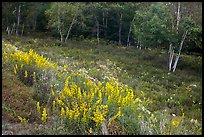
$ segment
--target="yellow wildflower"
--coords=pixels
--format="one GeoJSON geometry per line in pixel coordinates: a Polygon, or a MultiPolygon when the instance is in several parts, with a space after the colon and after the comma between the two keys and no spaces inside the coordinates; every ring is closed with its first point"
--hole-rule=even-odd
{"type": "Polygon", "coordinates": [[[15,63],[15,68],[18,69],[18,65],[16,64],[15,63]]]}
{"type": "Polygon", "coordinates": [[[63,106],[65,104],[61,101],[63,100],[56,99],[57,103],[61,106],[63,106]]]}
{"type": "Polygon", "coordinates": [[[33,72],[33,75],[35,81],[36,79],[36,72],[33,72]]]}
{"type": "Polygon", "coordinates": [[[89,134],[92,134],[93,132],[91,127],[89,130],[89,134]]]}
{"type": "Polygon", "coordinates": [[[96,122],[97,126],[100,126],[103,122],[105,119],[103,115],[99,112],[98,107],[97,107],[95,112],[93,112],[94,116],[93,118],[92,116],[92,120],[96,122]]]}
{"type": "Polygon", "coordinates": [[[25,76],[23,77],[27,78],[28,77],[28,73],[26,69],[25,72],[25,76]]]}
{"type": "Polygon", "coordinates": [[[197,118],[195,121],[195,126],[199,126],[197,125],[199,124],[197,118]]]}
{"type": "Polygon", "coordinates": [[[140,112],[137,118],[140,120],[142,117],[141,113],[140,112]]]}
{"type": "Polygon", "coordinates": [[[154,119],[154,115],[153,114],[150,116],[150,120],[153,121],[154,119]]]}
{"type": "Polygon", "coordinates": [[[56,105],[55,101],[53,101],[52,106],[52,111],[55,112],[55,103],[56,105]]]}
{"type": "Polygon", "coordinates": [[[26,119],[21,117],[22,116],[18,116],[18,118],[22,123],[26,123],[28,121],[26,119]]]}
{"type": "Polygon", "coordinates": [[[15,66],[14,69],[14,73],[16,76],[17,72],[15,66]]]}
{"type": "Polygon", "coordinates": [[[25,64],[21,64],[20,68],[21,66],[21,70],[22,69],[24,65],[25,64]]]}
{"type": "Polygon", "coordinates": [[[173,127],[176,128],[177,128],[180,122],[176,120],[173,120],[172,123],[173,127]]]}
{"type": "Polygon", "coordinates": [[[61,109],[61,117],[64,117],[65,115],[65,111],[63,107],[61,109]]]}
{"type": "Polygon", "coordinates": [[[36,107],[37,105],[37,110],[40,114],[40,103],[38,101],[36,107]]]}
{"type": "Polygon", "coordinates": [[[184,117],[184,113],[182,113],[182,120],[184,117]]]}
{"type": "Polygon", "coordinates": [[[45,109],[44,107],[42,115],[42,119],[43,123],[45,123],[47,119],[46,107],[45,109]]]}

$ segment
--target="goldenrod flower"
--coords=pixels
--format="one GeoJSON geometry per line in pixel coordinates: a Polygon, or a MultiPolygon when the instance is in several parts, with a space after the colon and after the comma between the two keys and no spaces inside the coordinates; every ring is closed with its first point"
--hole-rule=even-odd
{"type": "Polygon", "coordinates": [[[36,72],[33,72],[33,75],[35,81],[36,79],[36,72]]]}
{"type": "Polygon", "coordinates": [[[21,70],[22,69],[24,65],[25,64],[21,64],[20,68],[21,66],[21,70]]]}
{"type": "Polygon", "coordinates": [[[65,115],[65,111],[63,107],[61,109],[61,117],[64,117],[65,115]]]}
{"type": "Polygon", "coordinates": [[[15,66],[14,69],[14,73],[16,76],[17,72],[15,66]]]}
{"type": "Polygon", "coordinates": [[[140,112],[139,115],[136,117],[140,120],[142,117],[141,113],[140,112]]]}
{"type": "Polygon", "coordinates": [[[36,106],[37,108],[37,110],[40,114],[40,103],[38,101],[36,106]]]}
{"type": "Polygon", "coordinates": [[[199,124],[197,118],[195,121],[195,126],[199,126],[197,125],[199,124]]]}
{"type": "Polygon", "coordinates": [[[184,117],[184,113],[182,113],[182,120],[184,117]]]}
{"type": "Polygon", "coordinates": [[[28,77],[28,73],[26,69],[25,72],[25,76],[23,77],[27,78],[28,77]]]}
{"type": "Polygon", "coordinates": [[[150,120],[153,121],[154,119],[154,115],[153,114],[150,116],[150,120]]]}
{"type": "Polygon", "coordinates": [[[55,103],[56,105],[55,101],[53,101],[52,106],[52,111],[55,112],[55,103]]]}
{"type": "Polygon", "coordinates": [[[21,122],[22,123],[26,123],[28,121],[26,119],[21,117],[22,116],[18,116],[18,118],[21,122]]]}
{"type": "Polygon", "coordinates": [[[16,64],[15,63],[15,68],[18,69],[18,65],[16,64]]]}
{"type": "Polygon", "coordinates": [[[63,106],[65,104],[61,101],[63,100],[56,99],[57,103],[61,106],[63,106]]]}
{"type": "Polygon", "coordinates": [[[177,128],[180,122],[176,120],[173,120],[172,123],[173,127],[176,128],[177,128]]]}
{"type": "Polygon", "coordinates": [[[91,127],[89,130],[89,134],[92,134],[93,132],[91,127]]]}
{"type": "Polygon", "coordinates": [[[46,107],[45,109],[44,107],[42,115],[42,119],[43,123],[45,123],[47,119],[46,107]]]}

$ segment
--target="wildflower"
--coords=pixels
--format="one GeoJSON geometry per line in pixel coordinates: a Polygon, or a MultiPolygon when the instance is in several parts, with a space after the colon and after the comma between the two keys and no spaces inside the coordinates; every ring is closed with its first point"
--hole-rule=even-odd
{"type": "Polygon", "coordinates": [[[153,113],[150,118],[151,121],[153,121],[154,117],[153,113]]]}
{"type": "Polygon", "coordinates": [[[38,101],[36,107],[37,105],[37,110],[40,114],[40,103],[38,101]]]}
{"type": "Polygon", "coordinates": [[[14,69],[14,73],[16,76],[17,72],[15,66],[14,69]]]}
{"type": "Polygon", "coordinates": [[[195,126],[198,126],[198,120],[196,118],[195,122],[195,126]]]}
{"type": "Polygon", "coordinates": [[[18,118],[21,122],[22,123],[26,123],[28,121],[26,119],[21,117],[22,116],[18,116],[18,118]]]}
{"type": "Polygon", "coordinates": [[[103,115],[99,112],[98,107],[97,108],[95,112],[93,112],[94,116],[94,117],[91,118],[96,122],[97,126],[101,125],[105,119],[103,115]]]}
{"type": "Polygon", "coordinates": [[[43,111],[42,115],[42,119],[43,123],[45,123],[47,118],[46,108],[44,108],[43,111]]]}
{"type": "Polygon", "coordinates": [[[61,101],[63,100],[56,99],[57,103],[61,106],[65,104],[61,101]]]}
{"type": "Polygon", "coordinates": [[[18,69],[18,65],[16,64],[15,63],[15,68],[18,69]]]}
{"type": "Polygon", "coordinates": [[[141,113],[140,112],[137,118],[138,118],[139,121],[142,117],[141,113]]]}
{"type": "Polygon", "coordinates": [[[184,117],[184,113],[182,113],[182,120],[184,117]]]}
{"type": "Polygon", "coordinates": [[[92,134],[93,132],[91,127],[89,130],[89,134],[92,134]]]}
{"type": "Polygon", "coordinates": [[[25,64],[21,64],[20,68],[22,69],[24,65],[25,64]]]}
{"type": "Polygon", "coordinates": [[[28,76],[27,70],[25,70],[25,76],[23,77],[27,78],[28,76]]]}
{"type": "Polygon", "coordinates": [[[173,127],[176,128],[177,128],[180,122],[176,120],[173,120],[172,123],[173,127]]]}
{"type": "Polygon", "coordinates": [[[55,103],[56,105],[55,101],[53,101],[52,106],[52,111],[55,112],[55,103]]]}
{"type": "Polygon", "coordinates": [[[33,75],[35,81],[36,79],[36,72],[33,72],[33,75]]]}
{"type": "Polygon", "coordinates": [[[63,107],[61,109],[61,117],[64,117],[65,115],[65,111],[63,107]]]}

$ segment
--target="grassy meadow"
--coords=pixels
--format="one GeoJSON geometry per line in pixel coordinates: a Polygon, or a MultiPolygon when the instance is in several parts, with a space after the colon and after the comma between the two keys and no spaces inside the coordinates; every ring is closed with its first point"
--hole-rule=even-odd
{"type": "Polygon", "coordinates": [[[90,135],[107,134],[144,135],[159,134],[164,135],[185,134],[189,134],[193,135],[202,134],[202,56],[189,55],[181,53],[177,68],[175,72],[169,72],[167,64],[167,51],[155,49],[138,49],[134,47],[128,47],[115,45],[111,42],[101,40],[101,45],[96,45],[97,41],[93,39],[89,40],[80,38],[70,40],[65,44],[61,44],[57,39],[49,37],[42,38],[34,37],[19,37],[2,34],[2,122],[2,134],[79,134],[90,135]]]}

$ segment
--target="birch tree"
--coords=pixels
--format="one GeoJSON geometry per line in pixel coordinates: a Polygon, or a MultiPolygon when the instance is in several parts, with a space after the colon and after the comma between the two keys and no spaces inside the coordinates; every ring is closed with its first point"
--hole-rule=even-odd
{"type": "Polygon", "coordinates": [[[55,2],[51,4],[51,8],[45,12],[49,20],[48,21],[48,25],[50,28],[54,28],[57,29],[58,33],[60,36],[61,42],[65,42],[66,43],[70,35],[72,27],[76,23],[77,19],[81,14],[82,9],[83,5],[84,4],[76,3],[65,2],[61,2],[59,3],[55,2]]]}

